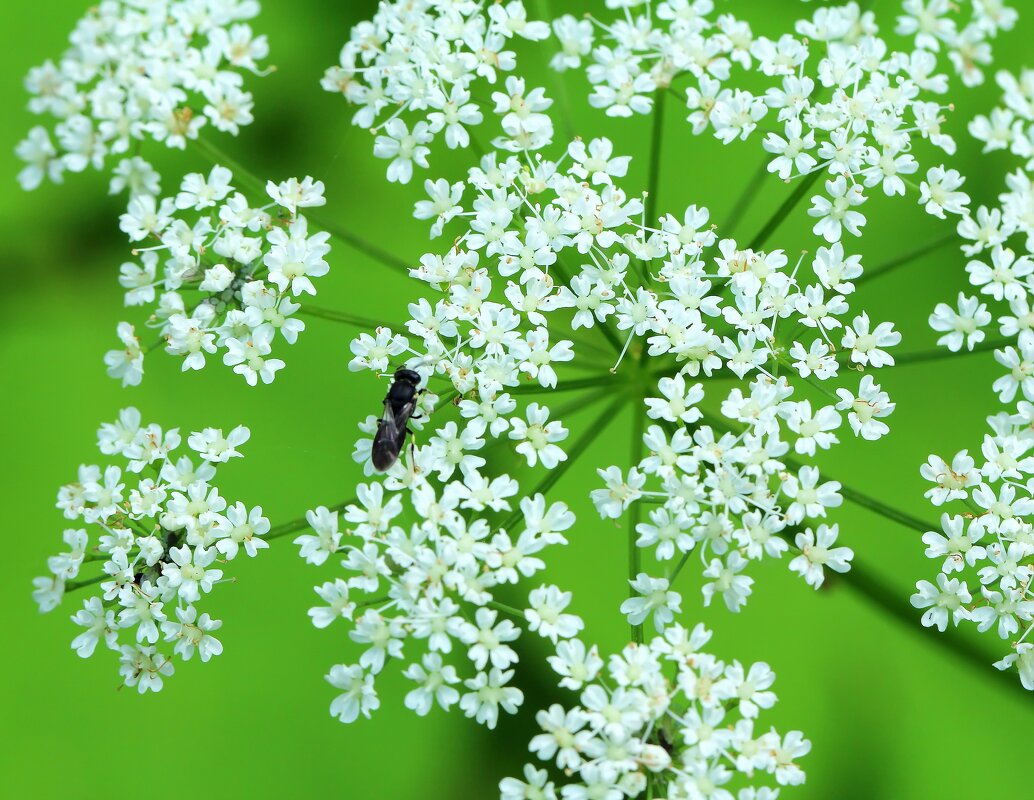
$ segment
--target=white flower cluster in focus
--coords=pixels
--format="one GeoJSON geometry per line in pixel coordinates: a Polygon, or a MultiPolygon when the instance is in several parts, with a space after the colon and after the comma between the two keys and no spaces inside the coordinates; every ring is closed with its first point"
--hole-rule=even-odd
{"type": "Polygon", "coordinates": [[[523,620],[518,611],[496,602],[497,591],[531,577],[545,567],[541,552],[550,545],[567,544],[563,534],[575,521],[564,502],[547,507],[542,495],[521,498],[518,511],[504,527],[487,519],[491,512],[509,512],[519,484],[506,474],[487,482],[472,470],[440,487],[419,479],[402,494],[396,480],[358,486],[359,502],[344,509],[347,530],[340,530],[339,514],[321,506],[307,515],[314,532],[295,539],[308,563],[320,564],[337,554],[348,577],[326,582],[314,589],[323,603],[309,610],[314,625],[322,629],[343,618],[349,621],[349,638],[364,649],[357,663],[335,665],[325,677],[340,693],[331,704],[331,713],[345,723],[370,714],[381,705],[374,682],[392,659],[402,662],[401,671],[415,685],[404,697],[405,706],[423,717],[436,705],[447,711],[457,704],[465,715],[490,728],[496,727],[500,711],[513,714],[524,700],[522,691],[510,684],[519,657],[511,645],[523,631],[514,621],[528,623],[527,629],[552,640],[576,635],[583,626],[581,619],[565,612],[571,596],[545,584],[531,592],[523,620]],[[407,507],[417,519],[409,524],[402,520],[407,507]]]}
{"type": "Polygon", "coordinates": [[[240,127],[252,123],[253,96],[243,88],[245,73],[262,74],[258,63],[268,55],[266,36],[256,36],[246,21],[258,15],[259,3],[254,0],[104,0],[89,10],[70,36],[71,45],[56,63],[49,60],[30,71],[24,83],[31,96],[29,111],[56,119],[53,127],[35,126],[16,149],[26,166],[18,176],[23,189],[34,189],[45,179],[60,182],[65,171],[81,172],[88,168],[103,169],[109,156],[120,157],[111,180],[111,192],[159,193],[159,176],[133,147],[147,138],[181,150],[208,121],[219,130],[236,135],[240,127]]]}
{"type": "Polygon", "coordinates": [[[82,526],[63,531],[66,550],[48,559],[49,576],[37,578],[33,595],[43,612],[56,608],[67,590],[95,585],[100,592],[87,598],[71,620],[84,629],[71,644],[81,658],[93,655],[98,643],[120,654],[120,672],[127,685],[141,692],[161,690],[164,678],[174,673],[174,656],[187,662],[196,652],[203,662],[222,652],[222,644],[215,635],[223,623],[201,610],[212,587],[225,580],[223,566],[243,552],[252,557],[269,545],[261,537],[271,529],[259,506],[248,509],[241,501],[229,505],[214,484],[217,466],[242,455],[237,449],[251,437],[247,427],[238,427],[224,435],[220,429],[207,428],[186,438],[190,455],[178,452],[183,440],[177,428],[164,431],[156,424],[142,425],[137,409],[122,409],[118,421],[100,426],[97,445],[104,455],[124,458],[125,466],[80,465],[77,479],[59,490],[57,505],[67,519],[82,526]],[[94,578],[81,578],[85,564],[97,562],[102,573],[94,578]]]}
{"type": "MultiPolygon", "coordinates": [[[[388,181],[409,183],[415,166],[427,169],[430,145],[441,135],[450,149],[471,147],[470,129],[483,123],[487,97],[478,93],[486,85],[495,86],[501,73],[510,73],[516,68],[516,55],[509,47],[515,37],[538,41],[549,37],[548,23],[529,20],[522,0],[486,3],[469,0],[394,0],[380,3],[374,18],[356,25],[341,52],[339,65],[328,68],[321,84],[325,90],[344,95],[348,102],[358,107],[352,123],[375,132],[374,155],[390,161],[387,171],[388,181]]],[[[514,149],[538,149],[552,141],[552,122],[543,112],[549,105],[540,87],[526,92],[524,79],[510,75],[503,91],[491,94],[505,134],[499,141],[514,149]]]]}
{"type": "Polygon", "coordinates": [[[916,608],[923,610],[922,623],[942,631],[950,624],[973,623],[980,632],[992,631],[1002,639],[1012,639],[1012,652],[994,665],[1000,669],[1017,668],[1024,687],[1034,691],[1034,643],[1026,641],[1034,625],[1034,598],[1030,592],[1034,571],[1034,471],[1034,404],[1021,400],[1013,414],[1003,412],[987,419],[992,432],[985,434],[978,459],[964,449],[948,461],[932,454],[920,474],[934,485],[925,494],[934,506],[948,508],[941,518],[941,530],[925,532],[926,555],[940,565],[934,582],[920,580],[911,601],[916,608]]]}
{"type": "Polygon", "coordinates": [[[568,707],[555,704],[536,714],[541,733],[532,738],[529,750],[565,778],[559,786],[551,779],[549,770],[526,764],[523,779],[507,778],[500,782],[500,800],[618,800],[622,798],[651,797],[672,800],[775,800],[779,787],[803,784],[806,776],[797,762],[810,751],[811,745],[798,730],[784,734],[759,727],[760,712],[774,707],[777,697],[771,690],[776,676],[763,661],[746,667],[737,661],[727,663],[701,650],[712,636],[701,624],[691,631],[675,624],[646,644],[630,644],[604,662],[594,647],[588,648],[578,639],[563,642],[549,662],[562,677],[560,686],[579,693],[578,704],[568,707]],[[759,784],[760,775],[769,776],[769,785],[759,784]]]}
{"type": "Polygon", "coordinates": [[[184,177],[177,195],[159,199],[148,194],[133,196],[119,226],[138,247],[133,252],[141,259],[121,265],[120,283],[126,290],[126,306],[154,305],[146,325],[160,337],[157,343],[141,346],[135,327],[128,322],[119,323],[118,334],[123,346],[104,355],[110,376],[121,379],[125,386],[142,382],[145,354],[162,342],[167,353],[182,358],[183,371],[203,369],[207,356],[222,352],[222,361],[252,385],[271,382],[284,361],[270,356],[275,338],[294,344],[305,323],[293,316],[301,307],[297,300],[303,295],[317,294],[312,280],[328,273],[329,233],[309,231],[308,221],[298,209],[324,205],[324,184],[309,177],[267,184],[265,203],[256,206],[241,192],[234,190],[230,169],[216,165],[207,176],[195,172],[184,177]]]}
{"type": "Polygon", "coordinates": [[[926,555],[941,564],[934,582],[919,580],[912,604],[923,611],[922,624],[944,630],[951,624],[973,623],[981,633],[990,631],[1011,643],[1011,652],[994,665],[1002,670],[1017,669],[1024,688],[1034,691],[1034,644],[1029,639],[1034,622],[1034,599],[1030,593],[1034,572],[1034,432],[1034,263],[1029,254],[1034,241],[1031,130],[1034,119],[1034,72],[1025,71],[1018,77],[1000,71],[995,78],[1004,92],[1000,106],[970,122],[970,133],[985,144],[984,152],[1007,149],[1024,162],[1005,177],[1005,189],[992,207],[982,205],[958,223],[969,282],[978,294],[960,293],[955,305],[938,304],[928,322],[941,335],[937,343],[953,352],[972,349],[985,340],[987,327],[995,326],[1004,342],[995,344],[994,358],[1003,370],[991,386],[1004,409],[990,418],[978,454],[963,449],[949,460],[932,454],[920,472],[933,486],[925,495],[936,508],[945,507],[940,530],[925,532],[926,555]]]}
{"type": "Polygon", "coordinates": [[[913,38],[913,50],[896,52],[880,37],[873,11],[862,11],[856,2],[821,8],[777,39],[753,34],[750,25],[728,13],[716,15],[712,0],[665,0],[654,5],[635,0],[607,4],[622,13],[607,22],[564,15],[552,23],[561,48],[551,64],[557,70],[580,68],[587,59],[586,76],[594,88],[588,101],[612,117],[651,113],[656,91],[684,95],[693,133],[711,132],[725,144],[765,133],[762,146],[772,157],[767,169],[787,181],[826,172],[825,192],[811,198],[815,233],[832,243],[840,240],[845,231],[859,237],[866,220],[862,208],[869,190],[879,190],[888,196],[904,195],[909,187],[927,212],[938,217],[965,213],[969,197],[958,189],[965,179],[955,170],[931,165],[918,185],[909,177],[920,172],[917,145],[924,140],[948,155],[955,153],[955,140],[942,128],[949,106],[940,99],[950,89],[944,56],[968,87],[984,82],[982,67],[991,61],[991,39],[1014,25],[1017,14],[1001,3],[906,0],[895,33],[913,38]],[[734,70],[760,74],[768,86],[761,92],[736,85],[734,70]]]}

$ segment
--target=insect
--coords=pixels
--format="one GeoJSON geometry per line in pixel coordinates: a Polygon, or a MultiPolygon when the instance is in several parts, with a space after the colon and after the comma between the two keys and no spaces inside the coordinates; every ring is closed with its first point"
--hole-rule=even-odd
{"type": "Polygon", "coordinates": [[[416,406],[416,399],[420,392],[419,385],[422,377],[416,371],[401,367],[394,372],[394,379],[384,400],[384,414],[378,422],[378,428],[373,441],[371,457],[374,467],[381,472],[387,471],[397,460],[402,450],[408,430],[408,422],[413,416],[416,406]]]}

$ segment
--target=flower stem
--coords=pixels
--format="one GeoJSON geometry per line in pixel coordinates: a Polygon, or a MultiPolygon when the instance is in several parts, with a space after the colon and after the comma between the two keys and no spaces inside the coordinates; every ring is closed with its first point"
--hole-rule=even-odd
{"type": "MultiPolygon", "coordinates": [[[[573,119],[570,100],[563,76],[547,64],[546,68],[555,92],[555,96],[561,111],[560,115],[566,138],[569,140],[573,138],[573,119]]],[[[550,0],[537,0],[538,16],[550,26],[552,33],[552,22],[555,18],[550,0]]]]}
{"type": "Polygon", "coordinates": [[[683,554],[673,570],[668,577],[669,586],[673,585],[676,579],[684,567],[693,551],[692,549],[683,554]]]}
{"type": "Polygon", "coordinates": [[[999,339],[981,343],[976,345],[970,350],[951,351],[943,347],[903,354],[895,357],[895,366],[920,363],[951,358],[957,358],[969,355],[991,351],[1002,348],[1015,343],[1011,341],[999,339]]]}
{"type": "Polygon", "coordinates": [[[656,214],[657,209],[664,126],[666,90],[658,89],[654,96],[654,111],[652,115],[651,141],[648,168],[647,194],[645,201],[645,215],[649,225],[655,225],[657,221],[656,214]]]}
{"type": "MultiPolygon", "coordinates": [[[[337,225],[314,209],[309,208],[304,211],[305,216],[331,235],[375,261],[396,271],[405,276],[409,275],[410,265],[403,260],[391,254],[365,239],[337,225]]],[[[206,139],[199,138],[189,141],[197,151],[212,163],[223,165],[230,169],[238,180],[249,185],[252,191],[262,196],[266,195],[265,185],[260,178],[206,139]]]]}
{"type": "MultiPolygon", "coordinates": [[[[907,593],[891,586],[855,557],[848,572],[837,576],[834,580],[843,582],[912,633],[919,633],[925,641],[933,643],[953,656],[978,669],[982,678],[987,678],[992,657],[971,642],[956,636],[945,635],[933,628],[923,627],[917,624],[915,609],[901,600],[907,593]]],[[[1031,693],[1022,687],[1015,677],[1007,672],[992,671],[996,684],[1014,693],[1021,692],[1027,703],[1031,701],[1031,693]]]]}
{"type": "Polygon", "coordinates": [[[735,202],[725,219],[724,227],[729,231],[730,235],[737,235],[739,224],[752,204],[765,178],[769,174],[768,169],[769,158],[767,156],[761,163],[735,202]]]}
{"type": "MultiPolygon", "coordinates": [[[[585,432],[571,447],[567,452],[567,459],[548,472],[544,479],[531,491],[527,493],[529,497],[538,494],[546,494],[563,476],[566,472],[585,451],[604,431],[609,423],[613,421],[618,410],[627,400],[627,394],[621,393],[594,422],[587,426],[585,432]]],[[[498,527],[508,530],[523,518],[523,512],[519,507],[498,527]]],[[[579,400],[577,405],[583,408],[602,399],[608,395],[601,393],[584,401],[579,400]]],[[[562,409],[556,417],[562,419],[564,414],[562,409]]]]}
{"type": "MultiPolygon", "coordinates": [[[[372,319],[324,308],[307,305],[303,305],[296,313],[342,323],[367,330],[373,330],[387,324],[372,319]]],[[[399,330],[398,326],[392,329],[399,330]]]]}
{"type": "Polygon", "coordinates": [[[518,619],[524,619],[524,615],[522,611],[510,605],[497,601],[493,600],[486,603],[487,607],[492,608],[518,619]]]}
{"type": "Polygon", "coordinates": [[[931,253],[950,243],[959,240],[956,234],[951,233],[928,243],[902,255],[896,257],[872,269],[865,271],[855,282],[856,287],[883,276],[897,268],[931,253]]]}
{"type": "Polygon", "coordinates": [[[100,575],[85,579],[67,582],[65,585],[65,594],[87,586],[97,584],[111,576],[105,573],[100,575]]]}
{"type": "Polygon", "coordinates": [[[825,172],[821,169],[817,169],[800,179],[796,188],[783,202],[760,230],[749,243],[748,249],[756,250],[762,247],[783,222],[790,213],[807,194],[818,179],[825,172]]]}
{"type": "Polygon", "coordinates": [[[536,394],[576,391],[599,388],[604,389],[612,389],[621,385],[615,376],[608,373],[605,377],[587,378],[567,381],[560,383],[555,387],[544,387],[537,383],[506,389],[509,394],[513,395],[536,394]]]}
{"type": "MultiPolygon", "coordinates": [[[[642,570],[641,552],[637,544],[637,529],[640,519],[641,508],[638,503],[632,503],[629,510],[627,540],[628,560],[629,598],[635,598],[638,594],[631,584],[642,570]]],[[[631,466],[636,467],[642,459],[644,445],[643,440],[644,419],[645,415],[643,399],[637,395],[633,401],[631,443],[631,466]]],[[[642,643],[644,639],[643,625],[631,625],[632,642],[642,643]]]]}

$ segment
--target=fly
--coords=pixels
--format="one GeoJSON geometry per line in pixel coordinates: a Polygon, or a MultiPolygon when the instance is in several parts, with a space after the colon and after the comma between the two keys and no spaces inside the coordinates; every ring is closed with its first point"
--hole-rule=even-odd
{"type": "Polygon", "coordinates": [[[384,400],[384,414],[378,422],[378,428],[373,441],[371,456],[374,467],[381,472],[388,471],[397,460],[402,450],[408,430],[408,423],[415,411],[421,376],[416,371],[402,367],[396,370],[393,381],[384,400]]]}

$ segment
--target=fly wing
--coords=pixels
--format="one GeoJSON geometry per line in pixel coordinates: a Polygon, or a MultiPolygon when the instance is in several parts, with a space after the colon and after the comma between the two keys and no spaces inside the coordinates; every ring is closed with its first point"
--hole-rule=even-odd
{"type": "MultiPolygon", "coordinates": [[[[400,450],[399,429],[390,402],[385,401],[385,408],[372,444],[371,458],[375,468],[382,472],[388,470],[397,459],[400,450]]],[[[403,424],[402,431],[404,436],[405,427],[403,424]]]]}
{"type": "MultiPolygon", "coordinates": [[[[396,421],[396,416],[389,401],[385,399],[384,406],[384,411],[378,427],[378,436],[382,436],[390,441],[397,440],[399,425],[396,421]]],[[[402,427],[405,427],[403,422],[402,427]]]]}
{"type": "Polygon", "coordinates": [[[399,442],[403,441],[406,431],[407,425],[415,410],[416,406],[414,401],[411,401],[402,406],[398,413],[394,415],[394,421],[399,437],[399,442]]]}

